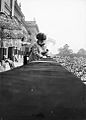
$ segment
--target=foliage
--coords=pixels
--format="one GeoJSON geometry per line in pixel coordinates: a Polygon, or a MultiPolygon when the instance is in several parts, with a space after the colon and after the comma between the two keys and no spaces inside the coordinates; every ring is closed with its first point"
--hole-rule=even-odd
{"type": "Polygon", "coordinates": [[[59,48],[59,55],[63,56],[67,56],[72,54],[73,52],[71,48],[70,50],[68,44],[65,44],[63,47],[59,48]]]}
{"type": "Polygon", "coordinates": [[[0,17],[0,28],[4,29],[15,30],[13,29],[19,30],[20,28],[19,24],[18,23],[15,19],[14,17],[10,17],[5,15],[6,14],[1,12],[0,17]]]}
{"type": "Polygon", "coordinates": [[[21,27],[20,25],[19,27],[19,24],[15,18],[13,17],[6,16],[5,13],[1,12],[0,13],[0,36],[3,40],[3,38],[15,39],[19,39],[24,37],[21,27]]]}
{"type": "Polygon", "coordinates": [[[11,39],[21,39],[25,36],[19,31],[15,32],[16,31],[5,29],[2,31],[0,31],[0,37],[1,35],[4,40],[4,38],[11,39]]]}
{"type": "Polygon", "coordinates": [[[36,36],[37,39],[41,41],[47,40],[46,39],[46,35],[43,33],[38,33],[36,36]]]}
{"type": "Polygon", "coordinates": [[[78,55],[86,55],[86,50],[82,48],[78,50],[80,51],[77,52],[78,55]]]}

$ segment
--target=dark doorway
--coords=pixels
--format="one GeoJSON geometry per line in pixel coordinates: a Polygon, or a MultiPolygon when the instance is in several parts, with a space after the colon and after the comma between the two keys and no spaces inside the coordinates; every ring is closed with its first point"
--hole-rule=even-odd
{"type": "Polygon", "coordinates": [[[8,59],[9,57],[12,61],[13,59],[13,47],[9,47],[8,50],[8,59]]]}

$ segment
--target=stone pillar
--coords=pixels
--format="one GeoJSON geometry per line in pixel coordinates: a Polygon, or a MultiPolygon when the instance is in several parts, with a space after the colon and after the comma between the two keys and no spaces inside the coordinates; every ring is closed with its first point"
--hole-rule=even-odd
{"type": "Polygon", "coordinates": [[[15,6],[15,0],[12,0],[12,16],[14,16],[14,12],[15,6]]]}
{"type": "Polygon", "coordinates": [[[4,5],[4,0],[1,0],[1,12],[4,12],[4,7],[5,3],[4,5]]]}

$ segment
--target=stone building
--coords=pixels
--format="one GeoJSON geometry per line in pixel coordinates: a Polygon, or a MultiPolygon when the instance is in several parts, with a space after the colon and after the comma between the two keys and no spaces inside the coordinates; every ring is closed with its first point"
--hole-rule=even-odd
{"type": "Polygon", "coordinates": [[[28,31],[29,36],[28,41],[29,42],[31,43],[30,48],[34,43],[35,41],[36,43],[36,36],[39,32],[39,30],[38,25],[37,25],[35,20],[33,21],[26,21],[26,23],[28,31]]]}
{"type": "Polygon", "coordinates": [[[0,11],[6,13],[8,15],[12,15],[13,11],[14,0],[0,0],[0,11]]]}
{"type": "MultiPolygon", "coordinates": [[[[6,56],[11,59],[14,57],[12,56],[18,55],[22,55],[26,52],[30,50],[29,49],[34,42],[36,42],[36,36],[39,31],[38,26],[39,25],[37,25],[35,20],[33,21],[25,21],[25,17],[23,13],[22,12],[21,7],[18,3],[17,0],[0,0],[0,12],[6,13],[4,14],[12,18],[18,23],[20,28],[21,28],[21,32],[17,30],[18,31],[14,30],[15,34],[17,34],[16,37],[18,34],[18,38],[14,39],[7,39],[3,40],[3,47],[0,46],[0,56],[6,55],[6,56]]],[[[1,38],[0,40],[0,45],[1,43],[1,38]]],[[[0,59],[1,60],[3,57],[0,58],[0,59]]]]}
{"type": "MultiPolygon", "coordinates": [[[[21,32],[17,30],[17,32],[15,29],[14,33],[15,31],[15,34],[19,33],[18,35],[18,39],[9,39],[3,40],[3,48],[0,47],[0,56],[3,56],[2,53],[8,57],[8,58],[12,58],[15,54],[19,54],[23,53],[25,49],[23,45],[22,47],[22,43],[25,39],[25,41],[27,40],[27,36],[28,34],[27,30],[25,26],[25,17],[21,10],[21,7],[18,5],[17,0],[0,0],[0,12],[2,12],[6,14],[7,16],[12,17],[13,15],[14,20],[18,23],[21,29],[21,32]],[[26,37],[23,37],[24,36],[26,37]]],[[[2,57],[0,58],[1,60],[2,58],[2,57]]]]}
{"type": "Polygon", "coordinates": [[[18,22],[21,28],[21,34],[19,35],[23,34],[25,36],[21,39],[16,40],[18,41],[16,45],[15,44],[16,51],[18,54],[22,54],[20,53],[24,54],[25,50],[25,45],[22,44],[26,41],[27,41],[28,33],[25,21],[25,17],[23,13],[22,12],[20,4],[19,6],[17,0],[15,0],[14,8],[13,12],[14,10],[13,15],[14,17],[18,22]]]}
{"type": "MultiPolygon", "coordinates": [[[[5,15],[7,15],[7,16],[12,16],[12,12],[13,12],[13,2],[14,2],[14,0],[0,0],[0,12],[5,13],[5,15]]],[[[1,43],[2,41],[1,41],[1,37],[0,37],[0,60],[3,59],[3,55],[5,55],[8,56],[8,54],[11,54],[9,53],[9,50],[10,50],[9,48],[11,47],[12,45],[11,45],[11,40],[7,40],[7,41],[5,41],[3,40],[3,47],[1,47],[1,43]],[[9,49],[9,50],[8,49],[9,49]]]]}

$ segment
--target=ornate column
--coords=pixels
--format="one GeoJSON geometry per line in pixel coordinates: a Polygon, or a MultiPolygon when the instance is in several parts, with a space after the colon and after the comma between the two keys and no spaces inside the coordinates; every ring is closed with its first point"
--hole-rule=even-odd
{"type": "Polygon", "coordinates": [[[12,16],[14,16],[14,12],[15,0],[12,0],[12,16]]]}
{"type": "Polygon", "coordinates": [[[4,12],[4,0],[1,0],[1,12],[4,12]]]}

